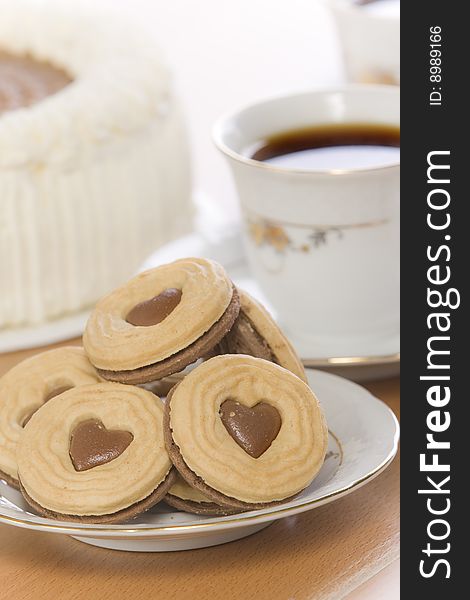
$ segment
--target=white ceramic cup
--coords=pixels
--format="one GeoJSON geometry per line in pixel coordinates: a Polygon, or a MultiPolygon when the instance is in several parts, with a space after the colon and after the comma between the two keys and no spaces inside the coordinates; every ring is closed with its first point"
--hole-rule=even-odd
{"type": "Polygon", "coordinates": [[[284,168],[250,159],[248,149],[255,143],[276,133],[317,124],[364,123],[399,125],[399,89],[394,86],[349,85],[339,89],[315,91],[271,99],[250,106],[221,118],[214,126],[214,141],[228,159],[233,172],[241,204],[246,252],[254,275],[276,312],[279,319],[303,356],[362,356],[375,353],[383,341],[399,335],[399,163],[376,168],[319,171],[284,168]]]}
{"type": "Polygon", "coordinates": [[[335,19],[342,45],[346,69],[349,80],[364,83],[377,83],[400,84],[400,0],[374,1],[362,3],[352,0],[327,0],[335,19]]]}

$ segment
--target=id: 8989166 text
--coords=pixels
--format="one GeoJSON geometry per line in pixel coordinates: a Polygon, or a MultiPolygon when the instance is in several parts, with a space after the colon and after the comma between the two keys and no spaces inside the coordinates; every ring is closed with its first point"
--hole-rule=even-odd
{"type": "Polygon", "coordinates": [[[431,85],[431,90],[429,96],[429,102],[430,106],[442,106],[442,43],[441,28],[438,24],[429,28],[429,81],[431,85]]]}

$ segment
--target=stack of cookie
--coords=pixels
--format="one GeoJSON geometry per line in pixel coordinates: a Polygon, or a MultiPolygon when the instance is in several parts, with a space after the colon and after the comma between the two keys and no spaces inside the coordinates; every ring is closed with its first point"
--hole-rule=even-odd
{"type": "Polygon", "coordinates": [[[222,267],[211,260],[188,258],[144,272],[98,302],[87,323],[82,348],[69,347],[46,351],[17,365],[0,380],[0,477],[21,490],[27,502],[41,515],[71,521],[110,523],[128,520],[163,500],[177,509],[200,514],[223,515],[260,508],[286,501],[309,485],[320,469],[326,452],[327,428],[318,402],[307,384],[304,369],[293,348],[264,308],[232,283],[222,267]]]}

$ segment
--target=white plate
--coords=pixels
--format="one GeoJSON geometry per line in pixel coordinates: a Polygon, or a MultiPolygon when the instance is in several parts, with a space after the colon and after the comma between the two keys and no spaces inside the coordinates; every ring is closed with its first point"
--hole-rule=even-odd
{"type": "Polygon", "coordinates": [[[79,336],[81,336],[89,314],[89,310],[72,315],[67,315],[57,319],[36,325],[0,330],[0,353],[14,351],[42,346],[69,339],[79,336]]]}
{"type": "MultiPolygon", "coordinates": [[[[300,356],[305,366],[315,368],[326,368],[337,374],[359,381],[384,378],[399,374],[400,358],[400,339],[398,331],[393,337],[385,338],[356,349],[354,354],[342,354],[340,350],[334,347],[312,348],[310,343],[291,335],[290,339],[300,356]]],[[[149,257],[142,266],[141,271],[187,256],[206,257],[216,260],[224,266],[235,284],[246,290],[265,305],[275,319],[277,314],[253,277],[245,259],[241,236],[237,228],[228,233],[210,239],[202,233],[195,233],[180,238],[162,247],[149,257]]]]}
{"type": "Polygon", "coordinates": [[[324,372],[308,370],[309,383],[323,406],[330,430],[328,455],[318,476],[310,486],[294,499],[279,506],[226,517],[204,517],[176,511],[161,504],[133,521],[118,525],[84,525],[52,520],[36,516],[22,499],[21,494],[4,483],[0,483],[0,522],[28,529],[70,535],[79,540],[93,545],[115,549],[135,551],[167,551],[199,548],[220,544],[247,536],[265,527],[275,520],[316,508],[348,494],[371,480],[386,468],[396,454],[399,435],[399,428],[396,418],[388,407],[363,388],[349,381],[324,372]]]}

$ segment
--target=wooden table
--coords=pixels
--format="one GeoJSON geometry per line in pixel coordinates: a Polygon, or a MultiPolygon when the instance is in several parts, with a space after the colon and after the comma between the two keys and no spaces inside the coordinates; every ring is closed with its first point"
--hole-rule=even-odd
{"type": "MultiPolygon", "coordinates": [[[[91,547],[65,536],[35,532],[0,524],[0,599],[17,600],[83,600],[151,599],[156,600],[229,600],[233,599],[280,600],[339,600],[352,592],[350,598],[359,600],[392,598],[386,593],[392,577],[396,584],[396,568],[399,550],[399,461],[397,457],[388,469],[372,482],[349,496],[315,510],[278,521],[253,536],[218,547],[183,552],[134,554],[91,547]]],[[[399,414],[399,379],[370,383],[366,387],[399,414]]],[[[0,355],[0,375],[23,358],[36,352],[28,351],[0,355]]]]}

